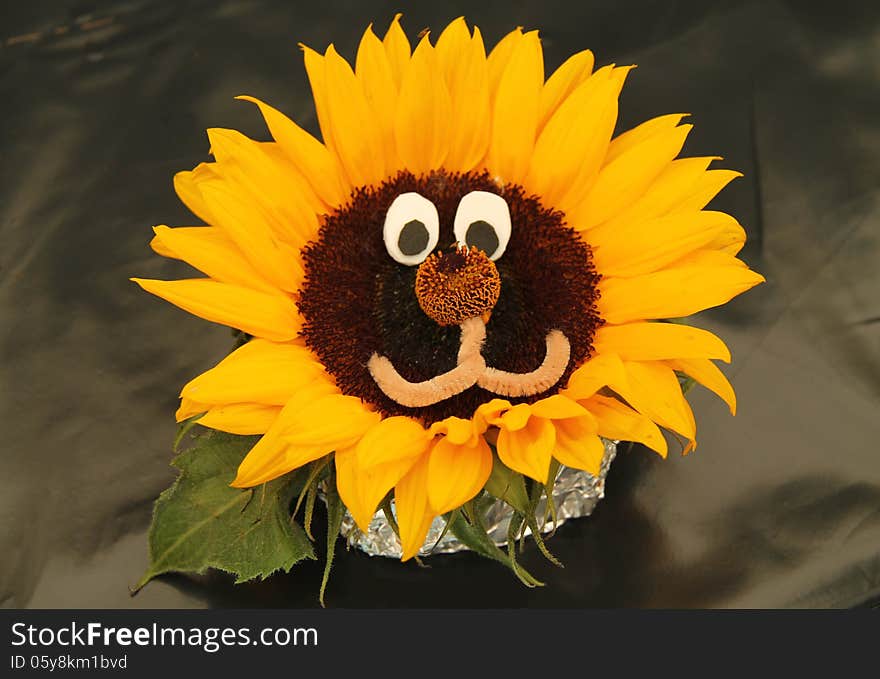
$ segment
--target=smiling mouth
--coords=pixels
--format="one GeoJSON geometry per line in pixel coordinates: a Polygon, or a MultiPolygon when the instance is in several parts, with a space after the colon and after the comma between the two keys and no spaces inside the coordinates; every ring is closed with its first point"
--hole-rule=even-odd
{"type": "Polygon", "coordinates": [[[459,394],[475,385],[500,396],[513,397],[527,397],[545,392],[558,383],[568,366],[571,355],[570,342],[561,330],[551,330],[546,336],[546,351],[544,359],[538,368],[528,373],[513,373],[487,366],[481,352],[486,336],[485,322],[479,317],[471,317],[460,324],[461,336],[456,366],[448,371],[421,382],[411,382],[402,377],[388,358],[375,353],[369,359],[367,367],[372,378],[385,395],[404,407],[422,407],[435,404],[459,394]]]}

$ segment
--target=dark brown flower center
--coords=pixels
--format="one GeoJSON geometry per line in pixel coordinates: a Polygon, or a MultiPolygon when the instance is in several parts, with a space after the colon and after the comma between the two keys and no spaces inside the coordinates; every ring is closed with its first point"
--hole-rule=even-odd
{"type": "MultiPolygon", "coordinates": [[[[547,208],[517,185],[498,186],[487,173],[453,174],[439,171],[417,177],[405,171],[379,186],[357,188],[348,203],[326,217],[317,239],[304,249],[306,278],[297,303],[304,318],[302,335],[344,393],[362,398],[386,415],[409,415],[429,424],[451,415],[470,418],[478,406],[498,395],[476,386],[429,406],[405,407],[387,396],[372,377],[366,365],[374,353],[388,358],[403,379],[421,383],[456,367],[461,335],[458,323],[477,315],[488,319],[482,353],[487,366],[512,373],[528,373],[537,369],[546,356],[548,332],[559,329],[571,344],[569,365],[558,382],[541,394],[508,400],[529,403],[555,392],[565,384],[571,372],[591,355],[593,335],[602,322],[596,309],[598,274],[594,269],[589,246],[564,221],[564,214],[547,208]],[[401,265],[388,254],[383,237],[385,215],[394,198],[405,192],[416,192],[436,205],[440,223],[440,236],[436,248],[420,266],[401,265]],[[452,229],[460,198],[473,191],[486,191],[502,196],[510,209],[510,239],[502,256],[493,263],[479,248],[459,249],[452,229]]],[[[467,242],[479,235],[498,243],[489,225],[474,221],[468,231],[467,242]]]]}

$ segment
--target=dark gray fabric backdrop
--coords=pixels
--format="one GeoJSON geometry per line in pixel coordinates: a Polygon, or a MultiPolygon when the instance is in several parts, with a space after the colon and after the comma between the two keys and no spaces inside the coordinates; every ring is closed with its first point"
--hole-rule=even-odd
{"type": "Polygon", "coordinates": [[[588,46],[600,63],[638,63],[622,96],[620,130],[659,113],[689,111],[696,126],[685,149],[689,155],[716,154],[744,174],[715,203],[739,218],[751,236],[743,256],[769,282],[699,321],[728,340],[735,358],[729,373],[741,402],[736,419],[706,391],[693,391],[701,447],[694,455],[663,460],[638,448],[614,462],[605,500],[591,518],[564,525],[551,544],[567,568],[557,571],[531,551],[524,560],[550,583],[541,590],[526,590],[503,568],[469,555],[431,558],[431,568],[341,553],[327,597],[334,606],[495,606],[840,607],[875,601],[880,595],[880,137],[880,23],[871,3],[738,2],[459,2],[437,3],[236,1],[177,3],[139,1],[5,3],[0,31],[0,442],[0,596],[7,607],[100,607],[315,606],[321,565],[308,564],[263,583],[236,587],[223,575],[162,578],[131,599],[126,590],[144,570],[151,503],[175,476],[168,465],[178,388],[230,350],[230,333],[141,293],[128,276],[177,278],[185,265],[158,258],[147,249],[152,225],[193,223],[171,188],[171,174],[207,159],[206,126],[234,127],[261,139],[268,136],[254,108],[232,99],[243,92],[264,98],[315,131],[315,119],[297,41],[322,49],[331,41],[350,59],[368,22],[383,28],[399,8],[410,35],[427,26],[436,32],[460,14],[479,25],[490,44],[517,25],[541,29],[549,68],[588,46]]]}

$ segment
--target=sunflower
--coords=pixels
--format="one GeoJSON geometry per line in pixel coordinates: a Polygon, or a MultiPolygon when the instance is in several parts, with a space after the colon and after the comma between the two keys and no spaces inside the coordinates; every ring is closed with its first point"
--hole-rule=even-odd
{"type": "Polygon", "coordinates": [[[710,168],[712,157],[677,158],[691,128],[680,113],[653,118],[613,138],[621,89],[632,66],[596,68],[590,50],[574,54],[546,79],[539,34],[516,29],[486,54],[480,30],[456,18],[433,43],[426,32],[413,50],[397,16],[381,40],[369,27],[360,41],[354,68],[330,45],[323,54],[302,46],[323,142],[269,105],[249,96],[238,97],[257,106],[274,141],[258,143],[231,129],[207,130],[214,161],[174,176],[178,197],[209,226],[155,227],[154,251],[189,263],[206,277],[171,281],[133,279],[144,289],[191,313],[244,332],[249,341],[183,387],[178,421],[200,415],[199,424],[225,432],[263,435],[241,463],[232,486],[250,488],[332,455],[338,493],[358,525],[365,531],[378,505],[393,491],[404,560],[418,553],[433,518],[460,507],[480,493],[496,464],[546,485],[553,461],[597,474],[603,453],[601,437],[640,442],[665,457],[668,444],[659,427],[684,437],[686,453],[695,447],[695,421],[678,379],[685,374],[718,394],[735,412],[735,392],[713,361],[731,359],[723,340],[703,329],[669,321],[724,303],[764,280],[737,258],[746,233],[732,216],[703,208],[738,172],[710,168]]]}

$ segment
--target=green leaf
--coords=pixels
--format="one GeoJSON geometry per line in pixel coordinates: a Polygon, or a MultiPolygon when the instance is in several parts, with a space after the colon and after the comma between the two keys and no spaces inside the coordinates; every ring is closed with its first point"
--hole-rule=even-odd
{"type": "Polygon", "coordinates": [[[319,595],[319,600],[322,607],[325,605],[324,598],[326,587],[328,583],[334,557],[336,543],[340,533],[342,523],[345,513],[345,509],[337,490],[335,474],[331,474],[326,484],[326,498],[328,521],[326,557],[325,564],[319,595]]]}
{"type": "Polygon", "coordinates": [[[520,512],[525,514],[529,505],[529,500],[523,476],[507,467],[494,455],[492,471],[484,489],[491,495],[506,502],[520,512]]]}
{"type": "Polygon", "coordinates": [[[244,490],[230,487],[238,466],[259,437],[230,435],[211,431],[201,436],[193,447],[178,455],[171,463],[181,472],[174,484],[162,493],[155,504],[149,538],[150,565],[134,589],[133,594],[156,576],[170,572],[204,573],[209,567],[235,574],[237,584],[257,578],[264,578],[277,571],[287,571],[300,560],[316,558],[303,529],[289,519],[289,508],[292,498],[298,493],[303,482],[303,474],[290,474],[257,487],[244,490]]]}

